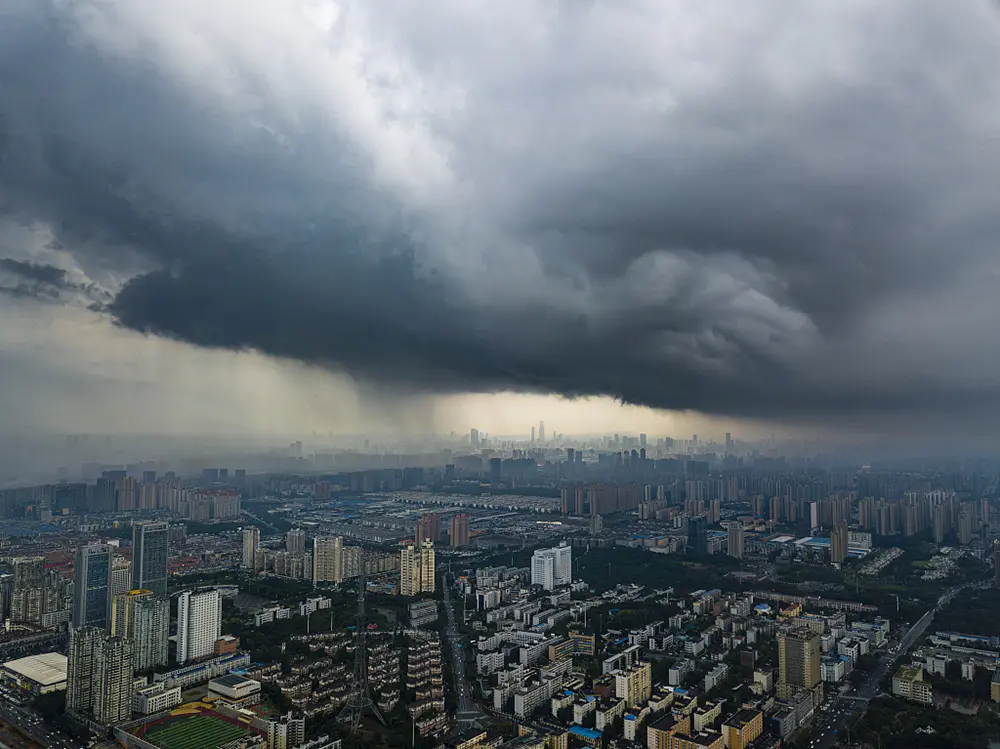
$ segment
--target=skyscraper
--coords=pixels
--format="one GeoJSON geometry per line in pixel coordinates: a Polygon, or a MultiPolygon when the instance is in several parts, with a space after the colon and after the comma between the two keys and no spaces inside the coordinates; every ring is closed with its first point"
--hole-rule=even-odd
{"type": "Polygon", "coordinates": [[[728,525],[728,555],[735,558],[741,559],[744,554],[744,530],[741,521],[731,521],[728,525]]]}
{"type": "Polygon", "coordinates": [[[112,582],[112,548],[105,544],[89,544],[78,548],[75,563],[72,614],[72,627],[94,627],[102,629],[109,629],[112,582]]]}
{"type": "Polygon", "coordinates": [[[406,596],[413,596],[422,593],[433,593],[435,589],[435,550],[433,541],[426,539],[419,544],[408,544],[401,550],[400,563],[400,594],[406,596]]]}
{"type": "Polygon", "coordinates": [[[104,630],[91,627],[70,629],[67,656],[67,685],[66,710],[77,715],[86,715],[92,712],[94,706],[95,692],[98,686],[95,670],[95,659],[98,645],[106,634],[104,630]]]}
{"type": "Polygon", "coordinates": [[[417,545],[421,544],[426,538],[435,543],[440,539],[440,515],[437,513],[427,513],[422,515],[417,524],[415,534],[415,538],[417,545]]]}
{"type": "Polygon", "coordinates": [[[474,428],[470,430],[470,445],[474,450],[478,450],[480,447],[480,438],[479,431],[474,428]]]}
{"type": "Polygon", "coordinates": [[[533,554],[531,562],[531,584],[542,586],[545,590],[551,590],[558,586],[569,585],[572,581],[572,548],[563,544],[553,548],[536,550],[533,554]]]}
{"type": "Polygon", "coordinates": [[[779,673],[778,696],[783,699],[790,697],[802,689],[811,690],[819,684],[821,679],[820,664],[820,637],[814,632],[803,627],[786,633],[778,633],[779,653],[779,673]]]}
{"type": "Polygon", "coordinates": [[[449,530],[449,540],[452,547],[458,548],[468,546],[469,542],[469,521],[467,515],[461,513],[455,515],[450,519],[449,530]]]}
{"type": "Polygon", "coordinates": [[[834,527],[830,537],[831,545],[831,562],[836,565],[841,565],[847,559],[848,553],[848,533],[847,526],[841,523],[834,527]]]}
{"type": "Polygon", "coordinates": [[[538,440],[539,442],[544,443],[545,441],[545,425],[544,421],[539,421],[538,440]]]}
{"type": "Polygon", "coordinates": [[[321,582],[331,582],[340,583],[344,580],[343,559],[343,537],[336,537],[318,537],[314,539],[313,556],[313,584],[315,585],[321,582]]]}
{"type": "Polygon", "coordinates": [[[170,613],[168,600],[154,596],[150,591],[134,590],[118,596],[114,599],[111,632],[132,642],[134,667],[136,671],[144,671],[167,663],[170,613]]]}
{"type": "Polygon", "coordinates": [[[699,516],[689,517],[687,523],[687,531],[686,554],[703,555],[708,553],[707,534],[707,524],[704,516],[698,515],[699,516]]]}
{"type": "Polygon", "coordinates": [[[132,562],[122,557],[114,557],[112,563],[112,567],[111,574],[112,578],[111,587],[111,598],[131,590],[132,562]]]}
{"type": "Polygon", "coordinates": [[[169,528],[168,523],[156,521],[136,522],[133,527],[132,589],[145,589],[163,597],[167,597],[167,589],[169,545],[168,540],[169,528]]]}
{"type": "Polygon", "coordinates": [[[96,644],[94,672],[96,683],[94,691],[94,720],[105,725],[116,725],[130,720],[132,715],[132,699],[133,655],[131,642],[122,637],[104,634],[96,644]]]}
{"type": "Polygon", "coordinates": [[[242,563],[245,568],[252,569],[254,568],[255,555],[260,546],[260,532],[259,528],[252,526],[245,526],[242,531],[243,543],[242,563]]]}
{"type": "Polygon", "coordinates": [[[182,592],[178,599],[177,634],[177,662],[182,663],[210,656],[221,633],[221,620],[222,604],[220,592],[215,589],[182,592]]]}
{"type": "Polygon", "coordinates": [[[299,555],[304,555],[306,547],[306,535],[304,530],[295,527],[286,534],[286,549],[289,553],[299,555]]]}

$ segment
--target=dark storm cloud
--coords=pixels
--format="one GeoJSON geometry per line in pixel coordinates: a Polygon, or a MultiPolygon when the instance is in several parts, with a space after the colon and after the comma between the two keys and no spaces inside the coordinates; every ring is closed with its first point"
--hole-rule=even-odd
{"type": "MultiPolygon", "coordinates": [[[[977,333],[995,319],[1000,156],[994,146],[1000,112],[1000,26],[987,3],[809,3],[699,8],[680,3],[601,3],[490,9],[355,5],[338,16],[331,1],[305,17],[280,4],[180,3],[169,13],[122,3],[16,3],[0,33],[0,206],[9,215],[46,223],[87,272],[127,279],[107,309],[119,325],[208,347],[253,350],[335,369],[405,390],[434,393],[509,390],[608,396],[657,407],[782,419],[994,408],[1000,383],[1000,359],[977,333]]],[[[69,279],[52,268],[0,264],[30,296],[59,296],[69,279]]]]}
{"type": "Polygon", "coordinates": [[[66,270],[47,264],[16,260],[12,258],[0,258],[0,294],[17,299],[29,299],[48,302],[77,300],[85,300],[102,308],[111,299],[111,295],[93,282],[81,282],[72,279],[66,270]]]}

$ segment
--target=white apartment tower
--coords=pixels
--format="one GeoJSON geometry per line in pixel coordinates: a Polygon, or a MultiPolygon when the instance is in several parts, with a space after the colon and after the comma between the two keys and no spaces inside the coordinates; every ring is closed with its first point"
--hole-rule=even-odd
{"type": "Polygon", "coordinates": [[[572,556],[571,547],[564,543],[559,546],[553,548],[534,551],[531,562],[531,583],[542,587],[548,591],[560,586],[569,585],[572,581],[572,556]]]}
{"type": "Polygon", "coordinates": [[[177,635],[177,662],[182,664],[212,655],[215,644],[221,633],[222,598],[219,591],[215,589],[181,593],[178,599],[177,635]]]}

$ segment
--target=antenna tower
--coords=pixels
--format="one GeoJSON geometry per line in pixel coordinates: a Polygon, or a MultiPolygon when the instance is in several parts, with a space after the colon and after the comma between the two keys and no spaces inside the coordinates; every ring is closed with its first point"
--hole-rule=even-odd
{"type": "Polygon", "coordinates": [[[361,719],[366,712],[376,718],[385,726],[386,721],[371,697],[368,681],[366,643],[365,597],[366,585],[366,578],[363,573],[358,579],[358,606],[356,628],[355,662],[352,689],[344,706],[339,715],[339,719],[350,726],[352,730],[356,732],[360,724],[361,719]]]}

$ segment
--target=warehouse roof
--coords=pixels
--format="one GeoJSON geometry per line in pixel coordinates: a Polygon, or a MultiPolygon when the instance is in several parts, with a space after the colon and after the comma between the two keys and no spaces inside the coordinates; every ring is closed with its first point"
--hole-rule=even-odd
{"type": "Polygon", "coordinates": [[[6,662],[3,665],[5,669],[24,677],[44,686],[49,686],[67,680],[67,657],[61,653],[51,652],[26,657],[6,662]]]}

